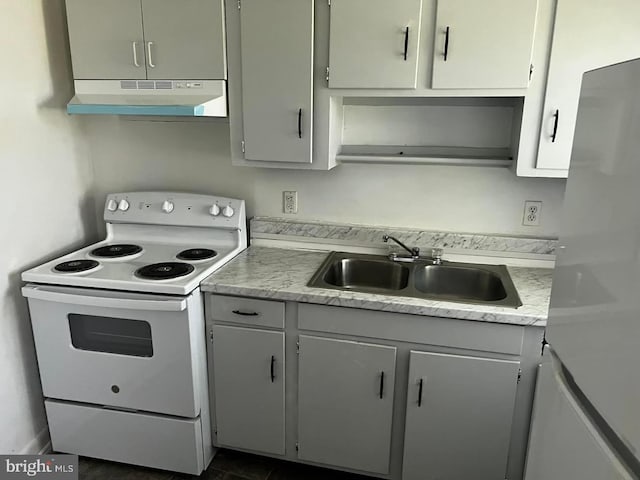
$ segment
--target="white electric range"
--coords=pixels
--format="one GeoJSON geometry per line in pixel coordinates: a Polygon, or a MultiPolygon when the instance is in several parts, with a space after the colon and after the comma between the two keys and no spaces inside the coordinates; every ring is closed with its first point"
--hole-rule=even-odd
{"type": "Polygon", "coordinates": [[[108,195],[103,212],[108,234],[104,240],[24,272],[21,279],[29,283],[21,290],[28,300],[53,450],[198,475],[205,469],[213,456],[207,383],[204,312],[199,283],[247,247],[245,203],[241,200],[213,196],[168,192],[134,192],[108,195]]]}

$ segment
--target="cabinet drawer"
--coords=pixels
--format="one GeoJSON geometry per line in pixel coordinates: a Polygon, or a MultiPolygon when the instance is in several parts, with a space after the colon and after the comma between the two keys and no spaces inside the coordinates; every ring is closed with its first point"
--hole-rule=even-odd
{"type": "Polygon", "coordinates": [[[231,322],[232,323],[267,327],[278,328],[284,328],[284,312],[285,306],[284,302],[237,297],[213,295],[209,295],[208,305],[209,309],[209,316],[215,321],[231,322]]]}
{"type": "Polygon", "coordinates": [[[206,466],[204,460],[202,431],[200,418],[192,419],[180,419],[176,417],[166,417],[149,414],[124,412],[65,402],[46,400],[45,405],[51,437],[53,451],[74,454],[190,474],[199,475],[206,466]]]}

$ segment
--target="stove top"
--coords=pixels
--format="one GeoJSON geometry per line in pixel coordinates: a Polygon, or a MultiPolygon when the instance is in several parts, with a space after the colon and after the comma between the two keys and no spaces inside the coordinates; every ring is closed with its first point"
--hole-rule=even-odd
{"type": "Polygon", "coordinates": [[[187,295],[199,286],[200,282],[246,248],[244,201],[212,196],[158,192],[137,192],[133,193],[108,195],[105,207],[107,237],[103,240],[24,272],[22,276],[23,281],[55,285],[180,295],[187,295]],[[213,204],[230,208],[212,208],[213,204]],[[223,217],[221,211],[228,212],[223,217]]]}

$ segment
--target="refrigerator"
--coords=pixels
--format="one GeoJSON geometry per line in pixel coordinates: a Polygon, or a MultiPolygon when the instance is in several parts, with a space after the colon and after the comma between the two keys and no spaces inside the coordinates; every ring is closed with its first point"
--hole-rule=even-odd
{"type": "Polygon", "coordinates": [[[543,361],[538,374],[525,476],[525,480],[603,480],[636,479],[640,477],[640,59],[587,72],[583,79],[569,174],[567,182],[558,250],[553,282],[543,361]]]}

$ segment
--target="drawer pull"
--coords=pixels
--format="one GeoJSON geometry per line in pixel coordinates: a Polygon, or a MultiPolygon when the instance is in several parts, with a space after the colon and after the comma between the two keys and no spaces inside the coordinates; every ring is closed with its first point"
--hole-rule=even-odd
{"type": "Polygon", "coordinates": [[[243,316],[257,316],[260,314],[257,312],[247,312],[239,310],[233,310],[232,313],[243,316]]]}
{"type": "Polygon", "coordinates": [[[423,389],[423,379],[421,378],[419,382],[418,402],[418,407],[421,407],[422,403],[423,389]]]}
{"type": "Polygon", "coordinates": [[[384,378],[385,376],[384,371],[381,371],[380,376],[379,395],[380,400],[381,399],[383,398],[384,390],[384,378]]]}

